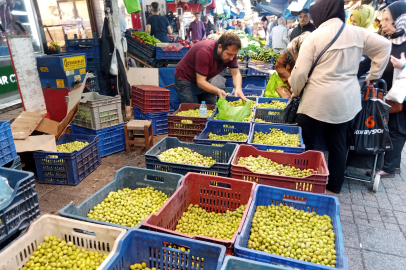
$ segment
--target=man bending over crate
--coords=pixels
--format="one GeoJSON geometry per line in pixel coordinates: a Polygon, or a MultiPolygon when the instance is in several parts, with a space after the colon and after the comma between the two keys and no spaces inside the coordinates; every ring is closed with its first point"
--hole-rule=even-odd
{"type": "Polygon", "coordinates": [[[237,34],[233,33],[226,33],[221,36],[219,40],[206,40],[198,42],[191,48],[177,65],[175,73],[175,88],[179,97],[180,103],[200,103],[204,101],[208,104],[215,104],[217,101],[217,96],[224,99],[227,95],[225,91],[214,86],[207,81],[221,73],[224,69],[229,68],[235,89],[235,96],[240,97],[245,101],[247,100],[242,91],[242,77],[238,67],[237,54],[241,47],[241,41],[237,34]]]}

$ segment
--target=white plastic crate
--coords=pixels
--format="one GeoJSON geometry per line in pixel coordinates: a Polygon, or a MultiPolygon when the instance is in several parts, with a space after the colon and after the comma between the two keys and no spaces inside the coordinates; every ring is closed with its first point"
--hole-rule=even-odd
{"type": "Polygon", "coordinates": [[[83,127],[90,129],[96,130],[113,126],[123,123],[123,118],[121,108],[121,97],[118,95],[114,97],[100,95],[99,93],[95,92],[91,92],[89,93],[84,93],[81,100],[79,105],[79,109],[75,117],[72,122],[75,125],[83,127]]]}
{"type": "Polygon", "coordinates": [[[84,222],[52,215],[44,215],[36,221],[33,222],[25,234],[16,240],[0,253],[0,269],[11,269],[16,270],[21,269],[30,259],[30,257],[38,245],[44,241],[44,237],[53,235],[66,241],[72,241],[79,248],[84,248],[89,251],[95,251],[109,255],[97,269],[100,270],[104,268],[109,260],[112,258],[117,249],[119,242],[127,231],[124,229],[84,222]]]}

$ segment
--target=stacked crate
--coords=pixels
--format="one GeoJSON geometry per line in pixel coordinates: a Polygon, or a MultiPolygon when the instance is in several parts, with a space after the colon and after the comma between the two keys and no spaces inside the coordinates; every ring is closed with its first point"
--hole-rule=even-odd
{"type": "Polygon", "coordinates": [[[115,87],[115,80],[114,76],[106,75],[101,72],[101,66],[100,45],[99,40],[97,36],[95,32],[92,39],[77,39],[77,35],[75,34],[73,39],[68,39],[65,34],[66,53],[70,54],[73,53],[86,53],[87,64],[86,71],[94,73],[96,78],[92,78],[87,81],[88,86],[90,90],[98,92],[102,95],[113,96],[117,96],[117,91],[115,87]]]}
{"type": "Polygon", "coordinates": [[[82,95],[82,99],[79,105],[79,109],[75,117],[72,122],[71,129],[72,134],[81,135],[98,135],[99,139],[100,156],[103,157],[126,149],[123,119],[121,108],[121,97],[119,96],[114,97],[104,96],[94,92],[90,93],[85,93],[82,95]]]}
{"type": "Polygon", "coordinates": [[[153,134],[155,135],[164,134],[168,133],[168,126],[167,115],[174,112],[170,110],[170,90],[156,86],[150,85],[133,85],[131,92],[132,100],[132,104],[134,112],[134,120],[152,120],[153,134]]]}

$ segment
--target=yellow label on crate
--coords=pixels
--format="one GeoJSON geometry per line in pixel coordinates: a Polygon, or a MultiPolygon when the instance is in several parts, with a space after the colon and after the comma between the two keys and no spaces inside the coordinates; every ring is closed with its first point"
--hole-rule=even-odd
{"type": "Polygon", "coordinates": [[[57,88],[65,88],[64,81],[63,79],[56,79],[57,88]]]}
{"type": "Polygon", "coordinates": [[[86,60],[84,55],[79,56],[69,57],[63,58],[63,63],[64,69],[65,71],[77,69],[86,68],[86,60]]]}
{"type": "Polygon", "coordinates": [[[80,69],[80,74],[85,74],[86,73],[86,69],[80,69]]]}
{"type": "Polygon", "coordinates": [[[40,71],[43,72],[49,72],[48,68],[46,67],[40,67],[40,71]]]}

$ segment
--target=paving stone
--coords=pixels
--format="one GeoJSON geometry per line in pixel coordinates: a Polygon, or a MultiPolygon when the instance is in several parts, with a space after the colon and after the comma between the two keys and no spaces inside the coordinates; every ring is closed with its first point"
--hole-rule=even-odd
{"type": "Polygon", "coordinates": [[[354,200],[362,200],[364,199],[362,193],[351,193],[351,199],[354,200]]]}
{"type": "Polygon", "coordinates": [[[377,200],[378,199],[374,196],[370,195],[365,195],[364,193],[363,198],[363,199],[368,201],[372,201],[376,202],[377,200]]]}
{"type": "Polygon", "coordinates": [[[382,221],[385,223],[392,223],[397,224],[397,221],[395,217],[391,216],[380,216],[382,217],[382,221]]]}
{"type": "Polygon", "coordinates": [[[351,198],[339,198],[340,205],[341,203],[352,204],[352,202],[351,198]]]}
{"type": "Polygon", "coordinates": [[[379,211],[382,217],[390,216],[394,216],[392,211],[387,209],[379,209],[379,211]]]}
{"type": "Polygon", "coordinates": [[[351,205],[353,211],[356,211],[365,212],[365,210],[364,206],[360,205],[351,205]]]}
{"type": "Polygon", "coordinates": [[[373,201],[366,201],[362,199],[363,200],[358,200],[352,199],[353,204],[367,206],[372,207],[376,207],[376,208],[378,207],[378,203],[373,201]]]}
{"type": "Polygon", "coordinates": [[[366,219],[358,218],[354,218],[355,224],[360,225],[364,225],[368,226],[369,224],[368,220],[366,219]]]}
{"type": "Polygon", "coordinates": [[[367,216],[370,221],[372,220],[381,221],[382,221],[381,216],[380,217],[379,213],[367,213],[367,216]]]}
{"type": "Polygon", "coordinates": [[[345,247],[349,247],[359,249],[360,247],[360,243],[358,235],[358,230],[356,225],[354,224],[343,223],[342,226],[342,228],[344,244],[345,247]]]}
{"type": "Polygon", "coordinates": [[[364,212],[357,211],[353,211],[354,217],[359,218],[367,219],[367,214],[364,212]]]}
{"type": "Polygon", "coordinates": [[[375,252],[371,251],[363,250],[363,254],[365,265],[365,269],[368,270],[404,270],[405,268],[406,262],[406,258],[375,252]]]}
{"type": "Polygon", "coordinates": [[[397,204],[392,204],[393,211],[394,210],[402,212],[406,212],[406,206],[397,204]]]}
{"type": "Polygon", "coordinates": [[[382,201],[378,200],[377,203],[378,201],[379,208],[384,209],[389,209],[389,210],[393,209],[393,208],[389,201],[388,200],[386,201],[382,201]]]}
{"type": "Polygon", "coordinates": [[[353,216],[353,214],[351,210],[346,210],[340,209],[340,216],[353,216]]]}
{"type": "Polygon", "coordinates": [[[391,230],[400,231],[400,229],[398,225],[397,224],[384,222],[384,225],[386,229],[391,230]]]}
{"type": "Polygon", "coordinates": [[[400,196],[396,194],[392,194],[391,196],[388,196],[388,198],[392,205],[397,205],[395,204],[402,205],[403,205],[403,202],[400,196]]]}
{"type": "Polygon", "coordinates": [[[384,229],[385,227],[382,221],[370,220],[369,221],[368,227],[369,226],[371,226],[372,227],[384,229]]]}
{"type": "Polygon", "coordinates": [[[366,212],[368,213],[372,213],[379,214],[379,212],[377,208],[371,207],[365,206],[367,207],[364,207],[366,212]]]}
{"type": "MultiPolygon", "coordinates": [[[[394,255],[403,256],[406,249],[406,240],[401,232],[370,227],[359,225],[358,228],[361,243],[363,249],[385,253],[394,255]]],[[[389,268],[380,268],[383,269],[391,269],[389,268]]]]}
{"type": "Polygon", "coordinates": [[[403,233],[406,233],[406,225],[399,225],[400,228],[403,233]]]}
{"type": "Polygon", "coordinates": [[[353,224],[354,222],[354,218],[351,216],[340,216],[340,220],[342,224],[347,223],[349,223],[353,224]]]}
{"type": "Polygon", "coordinates": [[[340,202],[340,210],[351,210],[351,204],[343,203],[340,202]]]}
{"type": "Polygon", "coordinates": [[[349,268],[347,269],[356,270],[363,270],[365,269],[363,264],[362,257],[362,253],[363,251],[359,249],[350,248],[346,247],[345,250],[345,254],[348,260],[349,268]]]}

